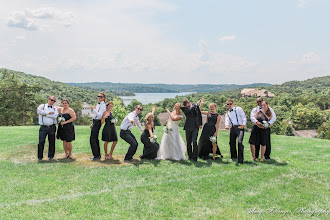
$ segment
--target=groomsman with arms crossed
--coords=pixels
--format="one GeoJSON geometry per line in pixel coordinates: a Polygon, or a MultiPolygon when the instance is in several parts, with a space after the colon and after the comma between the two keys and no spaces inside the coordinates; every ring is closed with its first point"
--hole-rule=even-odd
{"type": "Polygon", "coordinates": [[[226,114],[225,117],[225,126],[226,130],[230,130],[230,140],[229,144],[230,144],[231,159],[236,160],[234,159],[238,159],[238,164],[243,164],[244,156],[244,147],[242,141],[243,143],[244,133],[244,127],[246,126],[246,122],[247,120],[244,112],[242,108],[240,107],[234,107],[234,103],[233,100],[229,99],[227,101],[227,106],[229,110],[226,114]],[[236,144],[236,139],[238,139],[238,153],[237,155],[236,144]],[[230,127],[231,124],[231,129],[230,127]]]}
{"type": "Polygon", "coordinates": [[[101,127],[101,120],[103,116],[103,114],[106,110],[106,106],[105,102],[106,96],[104,92],[100,92],[98,95],[98,102],[99,102],[95,109],[94,105],[92,108],[94,115],[92,124],[90,126],[91,130],[90,141],[90,145],[92,150],[93,156],[90,160],[96,160],[101,159],[100,147],[99,140],[99,131],[101,127]]]}
{"type": "Polygon", "coordinates": [[[138,146],[138,143],[134,135],[132,134],[131,129],[133,128],[134,124],[142,131],[144,131],[139,120],[138,114],[139,115],[142,111],[143,109],[141,105],[137,105],[134,111],[130,113],[126,116],[121,124],[120,129],[121,127],[120,136],[120,137],[130,144],[130,146],[125,157],[124,161],[127,162],[131,162],[136,151],[138,146]]]}
{"type": "Polygon", "coordinates": [[[202,118],[200,109],[204,103],[204,100],[200,100],[196,103],[192,103],[188,100],[187,99],[183,101],[183,106],[185,107],[181,107],[181,109],[184,113],[186,117],[186,121],[184,125],[184,128],[186,135],[187,151],[189,160],[194,160],[192,161],[197,162],[198,151],[198,147],[197,140],[199,129],[202,128],[202,118]],[[198,104],[201,103],[200,107],[199,108],[198,104]],[[193,142],[193,150],[192,147],[191,142],[192,144],[193,142]]]}
{"type": "MultiPolygon", "coordinates": [[[[255,117],[257,111],[261,111],[261,105],[263,101],[263,99],[262,98],[258,98],[257,101],[256,100],[258,106],[254,108],[251,112],[250,117],[251,121],[256,125],[261,128],[264,128],[261,122],[257,121],[255,117]]],[[[266,137],[266,145],[265,158],[266,160],[270,160],[271,146],[271,140],[270,135],[271,131],[270,127],[268,127],[265,132],[266,137]]],[[[272,114],[272,117],[268,123],[271,125],[274,123],[276,119],[276,115],[273,109],[269,107],[270,110],[272,114]]],[[[255,147],[255,158],[257,158],[259,157],[260,145],[261,144],[256,144],[255,147]]]]}
{"type": "Polygon", "coordinates": [[[48,136],[48,140],[49,144],[48,155],[49,160],[53,160],[55,153],[55,138],[57,119],[58,114],[58,110],[54,107],[54,103],[56,102],[56,98],[54,96],[50,96],[48,99],[48,103],[46,104],[41,104],[37,109],[37,113],[39,116],[39,123],[40,127],[39,132],[38,155],[38,161],[41,161],[43,158],[43,154],[45,141],[47,134],[48,136]]]}

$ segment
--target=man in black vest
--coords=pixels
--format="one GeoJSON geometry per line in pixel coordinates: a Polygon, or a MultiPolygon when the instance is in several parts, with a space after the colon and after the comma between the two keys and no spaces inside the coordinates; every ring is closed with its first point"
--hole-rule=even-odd
{"type": "Polygon", "coordinates": [[[200,109],[204,103],[203,100],[200,100],[196,103],[192,103],[188,100],[187,99],[183,101],[183,106],[185,107],[181,107],[181,109],[184,113],[186,117],[186,121],[184,127],[184,129],[186,133],[187,151],[189,159],[190,160],[197,161],[198,151],[197,139],[199,130],[202,126],[202,118],[200,109]],[[200,107],[198,106],[199,102],[201,103],[200,107]],[[191,144],[193,141],[193,150],[191,144]]]}

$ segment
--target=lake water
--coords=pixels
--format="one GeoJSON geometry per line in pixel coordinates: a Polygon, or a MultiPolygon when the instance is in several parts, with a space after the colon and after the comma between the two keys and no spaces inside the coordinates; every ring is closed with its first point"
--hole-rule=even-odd
{"type": "Polygon", "coordinates": [[[135,93],[135,96],[121,96],[119,97],[123,99],[125,105],[127,106],[133,99],[135,99],[139,101],[143,104],[147,104],[151,103],[153,104],[163,100],[166,98],[174,98],[177,96],[183,96],[185,95],[195,93],[193,92],[183,92],[181,93],[135,93]]]}

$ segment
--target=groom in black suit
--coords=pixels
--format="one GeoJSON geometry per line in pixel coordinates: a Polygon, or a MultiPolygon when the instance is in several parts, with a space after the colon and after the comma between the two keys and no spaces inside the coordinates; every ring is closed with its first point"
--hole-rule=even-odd
{"type": "Polygon", "coordinates": [[[185,107],[181,107],[181,109],[184,113],[186,117],[186,121],[184,127],[186,134],[187,149],[189,160],[197,161],[198,151],[197,139],[199,130],[202,126],[202,118],[200,108],[197,104],[202,101],[200,100],[196,103],[192,103],[188,100],[187,99],[183,101],[183,106],[185,107]],[[192,147],[191,142],[193,142],[193,149],[192,151],[192,147]]]}

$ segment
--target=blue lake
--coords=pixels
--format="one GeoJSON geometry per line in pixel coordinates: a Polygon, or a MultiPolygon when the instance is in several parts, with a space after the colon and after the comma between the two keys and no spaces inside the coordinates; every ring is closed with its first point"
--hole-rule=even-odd
{"type": "Polygon", "coordinates": [[[185,95],[195,93],[193,92],[183,92],[181,93],[135,93],[135,96],[121,96],[119,97],[123,99],[125,105],[127,106],[133,99],[135,99],[139,101],[143,104],[147,104],[151,103],[153,104],[163,100],[166,98],[174,98],[177,96],[183,96],[185,95]]]}

